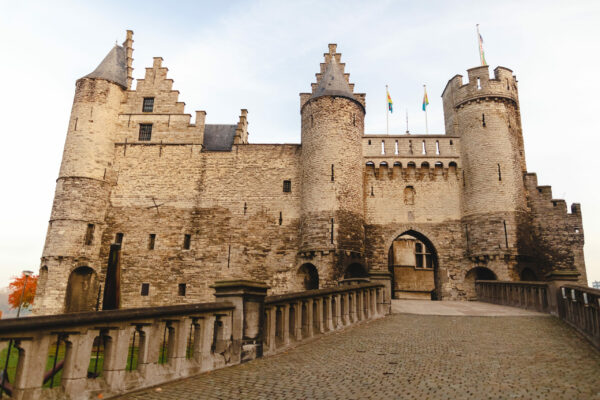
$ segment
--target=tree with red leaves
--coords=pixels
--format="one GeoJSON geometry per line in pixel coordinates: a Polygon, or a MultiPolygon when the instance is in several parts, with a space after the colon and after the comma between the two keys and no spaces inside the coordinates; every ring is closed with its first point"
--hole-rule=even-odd
{"type": "Polygon", "coordinates": [[[8,301],[11,308],[15,309],[19,307],[19,303],[21,299],[21,295],[24,294],[21,303],[23,308],[27,308],[33,304],[37,286],[38,275],[34,275],[27,277],[22,273],[21,276],[15,277],[13,279],[9,284],[9,296],[8,301]],[[26,281],[25,293],[22,292],[26,281]]]}

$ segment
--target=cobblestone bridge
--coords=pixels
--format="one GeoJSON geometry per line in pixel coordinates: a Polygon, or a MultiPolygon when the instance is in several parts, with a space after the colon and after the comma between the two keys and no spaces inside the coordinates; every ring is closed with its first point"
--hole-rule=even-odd
{"type": "Polygon", "coordinates": [[[600,353],[560,320],[546,315],[492,305],[458,303],[456,309],[443,303],[437,312],[421,302],[409,307],[395,305],[396,313],[385,318],[365,323],[351,329],[321,336],[312,341],[279,354],[124,396],[120,399],[504,399],[600,399],[600,353]],[[431,314],[427,315],[407,314],[410,312],[431,314]]]}

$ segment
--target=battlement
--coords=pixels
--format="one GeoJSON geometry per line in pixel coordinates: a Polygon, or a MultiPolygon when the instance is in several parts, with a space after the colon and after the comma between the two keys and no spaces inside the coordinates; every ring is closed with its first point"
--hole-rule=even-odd
{"type": "Polygon", "coordinates": [[[453,107],[459,107],[469,102],[489,99],[496,100],[509,100],[518,105],[518,93],[517,80],[510,69],[500,66],[494,69],[494,77],[490,78],[488,65],[468,69],[468,79],[467,83],[463,83],[463,75],[457,75],[449,80],[442,94],[444,105],[450,105],[453,107]]]}
{"type": "Polygon", "coordinates": [[[399,161],[390,162],[382,161],[377,164],[372,161],[365,162],[365,171],[368,177],[373,177],[377,180],[390,180],[401,179],[407,181],[413,180],[418,181],[434,181],[442,179],[447,179],[452,176],[459,179],[459,168],[456,161],[446,161],[445,163],[441,161],[429,162],[431,161],[422,161],[420,162],[410,161],[403,163],[399,161]]]}

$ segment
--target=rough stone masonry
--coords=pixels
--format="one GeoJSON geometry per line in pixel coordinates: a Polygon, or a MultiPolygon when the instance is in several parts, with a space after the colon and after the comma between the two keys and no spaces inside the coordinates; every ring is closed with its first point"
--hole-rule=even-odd
{"type": "Polygon", "coordinates": [[[242,110],[238,122],[230,125],[206,124],[207,112],[196,111],[193,123],[159,56],[133,88],[133,33],[129,30],[122,46],[116,45],[94,71],[78,80],[40,269],[40,279],[34,312],[41,314],[211,301],[213,281],[238,278],[266,281],[272,294],[331,286],[344,279],[362,278],[387,282],[387,298],[473,299],[475,279],[546,280],[555,276],[586,283],[581,208],[574,203],[569,214],[564,200],[553,199],[549,186],[538,186],[536,175],[526,169],[516,77],[509,68],[496,67],[491,78],[487,65],[469,69],[467,80],[456,74],[442,92],[446,133],[442,135],[386,135],[364,134],[365,94],[355,93],[335,44],[330,44],[310,93],[300,93],[301,144],[251,144],[248,140],[248,110],[242,110]]]}

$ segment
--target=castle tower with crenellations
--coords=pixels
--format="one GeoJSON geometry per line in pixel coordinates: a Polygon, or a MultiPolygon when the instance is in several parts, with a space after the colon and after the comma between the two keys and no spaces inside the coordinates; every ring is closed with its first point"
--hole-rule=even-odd
{"type": "Polygon", "coordinates": [[[300,93],[301,143],[261,144],[249,142],[249,110],[232,111],[232,123],[210,123],[210,115],[203,111],[187,114],[161,57],[154,57],[134,86],[131,30],[122,46],[114,46],[95,71],[78,80],[41,264],[35,312],[41,314],[212,301],[212,283],[225,279],[248,279],[266,282],[275,294],[327,287],[369,279],[387,283],[386,303],[392,298],[467,300],[475,298],[476,279],[539,281],[558,279],[586,283],[581,206],[553,198],[550,186],[539,186],[536,174],[527,171],[516,77],[509,68],[497,67],[490,78],[488,66],[471,68],[466,81],[459,74],[449,81],[442,95],[446,131],[428,135],[365,133],[366,95],[355,92],[335,44],[330,44],[310,93],[300,93]]]}

